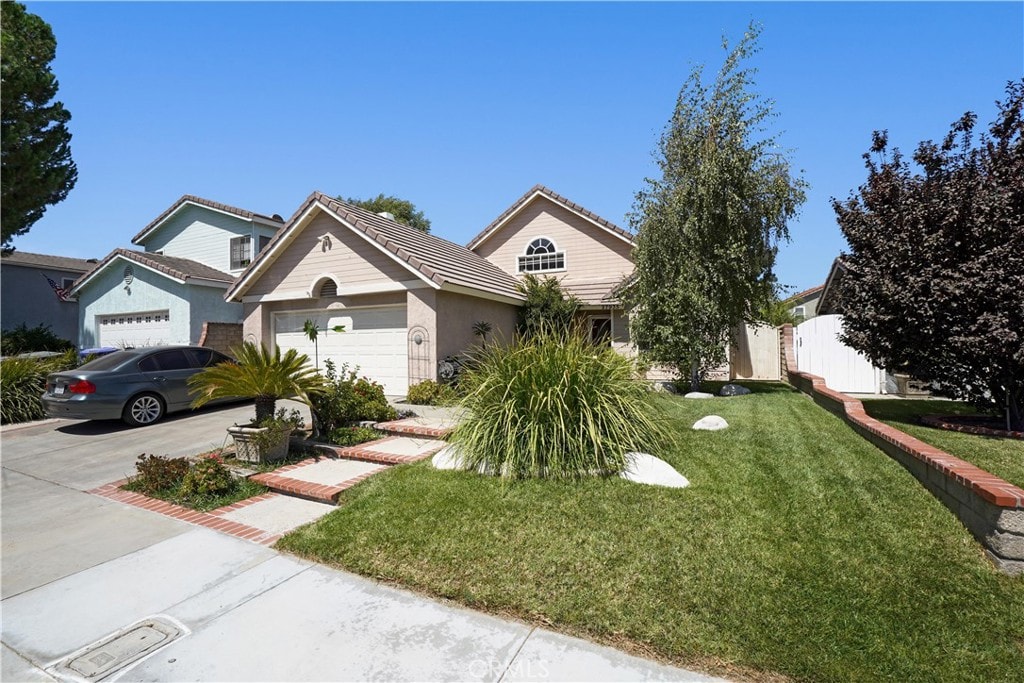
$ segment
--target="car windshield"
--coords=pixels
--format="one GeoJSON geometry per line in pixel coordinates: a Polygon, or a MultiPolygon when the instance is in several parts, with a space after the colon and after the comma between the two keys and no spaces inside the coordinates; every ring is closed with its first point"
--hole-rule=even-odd
{"type": "Polygon", "coordinates": [[[129,361],[137,358],[138,354],[128,351],[118,351],[113,353],[97,358],[82,365],[77,369],[84,371],[98,371],[114,369],[129,361]]]}

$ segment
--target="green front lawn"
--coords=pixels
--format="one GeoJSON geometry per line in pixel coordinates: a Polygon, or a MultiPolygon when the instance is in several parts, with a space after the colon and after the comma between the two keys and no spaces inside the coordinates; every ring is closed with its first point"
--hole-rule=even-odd
{"type": "Polygon", "coordinates": [[[954,517],[899,465],[852,432],[843,422],[783,385],[762,385],[750,396],[704,400],[662,399],[680,442],[671,452],[659,453],[693,482],[681,490],[632,484],[619,479],[568,482],[509,482],[470,474],[434,471],[427,462],[393,468],[342,494],[340,510],[281,539],[279,549],[460,602],[728,677],[767,678],[776,673],[803,680],[978,681],[1020,680],[1024,662],[1024,579],[1001,576],[987,563],[979,546],[954,517]],[[692,422],[713,412],[731,423],[725,432],[692,432],[692,422]]]}
{"type": "Polygon", "coordinates": [[[920,424],[920,417],[928,415],[976,415],[977,413],[969,404],[953,401],[878,399],[863,401],[867,414],[946,452],[969,462],[1011,483],[1024,488],[1024,440],[978,435],[950,431],[920,424]]]}

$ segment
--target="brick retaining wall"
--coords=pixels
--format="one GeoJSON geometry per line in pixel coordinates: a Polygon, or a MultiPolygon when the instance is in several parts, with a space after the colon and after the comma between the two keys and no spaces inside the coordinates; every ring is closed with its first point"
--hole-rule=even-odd
{"type": "Polygon", "coordinates": [[[1002,572],[1013,575],[1024,573],[1024,490],[977,467],[868,416],[861,401],[830,389],[823,378],[799,371],[795,362],[792,325],[784,325],[780,331],[784,355],[783,377],[793,386],[810,397],[819,405],[845,420],[858,433],[906,468],[934,495],[948,507],[983,545],[988,556],[1002,572]]]}
{"type": "Polygon", "coordinates": [[[198,345],[208,347],[231,356],[231,349],[242,345],[243,335],[243,326],[239,323],[204,322],[198,345]]]}

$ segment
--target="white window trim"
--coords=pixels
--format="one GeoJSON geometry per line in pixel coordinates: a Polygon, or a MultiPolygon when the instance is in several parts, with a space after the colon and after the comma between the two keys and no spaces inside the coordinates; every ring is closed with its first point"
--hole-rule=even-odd
{"type": "Polygon", "coordinates": [[[530,239],[520,254],[516,258],[516,274],[541,274],[565,272],[568,270],[568,255],[566,249],[559,250],[557,243],[554,239],[543,235],[539,235],[530,239]],[[542,239],[546,240],[556,249],[550,255],[554,257],[561,255],[563,264],[562,268],[554,268],[539,270],[525,270],[521,268],[522,258],[533,256],[526,253],[533,244],[542,239]]]}

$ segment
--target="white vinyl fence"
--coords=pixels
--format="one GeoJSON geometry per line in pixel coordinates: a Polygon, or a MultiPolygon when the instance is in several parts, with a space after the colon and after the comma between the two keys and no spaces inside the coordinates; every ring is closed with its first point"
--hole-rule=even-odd
{"type": "Polygon", "coordinates": [[[794,328],[794,344],[798,370],[823,377],[829,387],[840,392],[873,394],[881,392],[884,381],[884,371],[874,367],[863,355],[839,341],[839,335],[842,331],[842,317],[838,315],[823,315],[809,319],[794,328]]]}
{"type": "Polygon", "coordinates": [[[768,380],[778,381],[781,377],[780,346],[778,327],[744,325],[736,331],[736,345],[731,349],[730,362],[731,377],[735,379],[768,380]]]}

